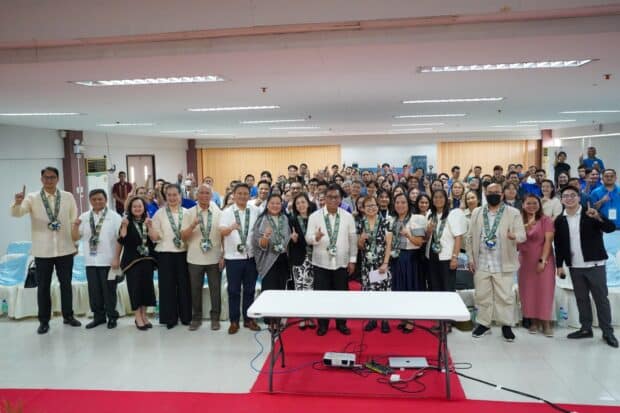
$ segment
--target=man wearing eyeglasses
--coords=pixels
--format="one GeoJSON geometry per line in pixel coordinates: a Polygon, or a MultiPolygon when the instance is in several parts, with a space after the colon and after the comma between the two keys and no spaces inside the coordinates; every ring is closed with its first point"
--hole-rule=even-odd
{"type": "Polygon", "coordinates": [[[57,186],[59,179],[58,169],[51,167],[46,167],[41,172],[41,182],[43,186],[40,191],[27,194],[25,185],[20,193],[15,194],[14,201],[11,211],[12,217],[20,217],[30,213],[31,220],[32,254],[35,258],[36,277],[38,281],[37,295],[39,327],[37,331],[41,335],[49,332],[49,323],[51,316],[51,304],[50,287],[54,268],[60,285],[62,314],[66,324],[77,328],[82,324],[74,318],[72,306],[72,288],[71,283],[73,267],[73,257],[76,252],[76,247],[72,237],[71,228],[77,217],[77,206],[72,193],[59,190],[57,186]]]}
{"type": "Polygon", "coordinates": [[[607,254],[604,246],[602,232],[609,233],[615,231],[616,227],[614,223],[600,214],[595,208],[591,208],[589,202],[586,208],[581,207],[579,193],[573,186],[566,186],[561,193],[561,201],[565,208],[564,213],[555,219],[555,251],[557,274],[560,278],[565,278],[563,265],[566,264],[569,269],[578,308],[581,327],[578,331],[568,334],[567,338],[572,339],[593,338],[592,323],[593,319],[590,298],[591,294],[596,306],[599,325],[603,333],[603,339],[606,343],[614,348],[618,348],[618,341],[614,335],[611,323],[611,313],[607,287],[606,266],[607,254]]]}

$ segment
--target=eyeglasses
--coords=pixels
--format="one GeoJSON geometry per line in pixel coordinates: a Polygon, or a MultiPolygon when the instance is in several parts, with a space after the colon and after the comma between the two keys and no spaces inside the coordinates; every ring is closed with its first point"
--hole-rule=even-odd
{"type": "Polygon", "coordinates": [[[378,205],[374,204],[370,204],[372,205],[366,205],[365,208],[378,208],[378,205]]]}
{"type": "Polygon", "coordinates": [[[572,193],[568,194],[564,194],[562,195],[562,199],[573,199],[578,197],[578,194],[572,193]]]}
{"type": "Polygon", "coordinates": [[[54,180],[58,179],[58,177],[54,175],[55,176],[47,176],[43,175],[42,178],[44,180],[54,180]]]}

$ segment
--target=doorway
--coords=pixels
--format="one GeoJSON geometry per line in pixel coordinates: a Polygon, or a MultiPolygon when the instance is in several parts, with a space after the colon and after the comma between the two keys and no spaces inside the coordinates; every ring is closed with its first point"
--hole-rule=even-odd
{"type": "Polygon", "coordinates": [[[128,177],[127,178],[130,183],[138,187],[143,186],[147,188],[151,188],[154,187],[155,177],[155,155],[127,155],[126,157],[128,177]]]}

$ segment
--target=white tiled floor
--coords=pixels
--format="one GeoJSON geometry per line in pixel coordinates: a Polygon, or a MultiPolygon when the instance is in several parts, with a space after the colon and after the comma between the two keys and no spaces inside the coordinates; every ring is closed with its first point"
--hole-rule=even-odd
{"type": "MultiPolygon", "coordinates": [[[[226,333],[227,324],[218,332],[209,331],[207,322],[198,332],[190,332],[181,325],[170,331],[157,325],[150,331],[144,332],[136,330],[130,317],[119,319],[119,328],[110,331],[103,326],[90,330],[63,326],[60,317],[52,320],[50,333],[40,337],[35,331],[38,325],[36,320],[11,321],[4,318],[0,319],[0,349],[3,353],[0,359],[0,388],[45,388],[186,391],[241,393],[249,391],[256,377],[249,364],[259,349],[250,330],[243,329],[234,337],[226,333]]],[[[514,329],[518,339],[513,343],[503,342],[500,329],[494,329],[493,334],[474,340],[469,333],[456,330],[449,336],[449,344],[454,362],[471,362],[473,367],[463,373],[560,403],[620,405],[620,350],[609,347],[600,338],[600,332],[596,331],[594,339],[570,341],[565,338],[567,331],[556,331],[556,337],[551,339],[538,335],[531,335],[522,329],[514,329]]],[[[461,378],[467,397],[472,399],[526,401],[524,397],[461,378]]],[[[267,349],[268,343],[267,332],[258,335],[267,349]]],[[[264,354],[255,363],[256,368],[263,365],[264,354]]]]}

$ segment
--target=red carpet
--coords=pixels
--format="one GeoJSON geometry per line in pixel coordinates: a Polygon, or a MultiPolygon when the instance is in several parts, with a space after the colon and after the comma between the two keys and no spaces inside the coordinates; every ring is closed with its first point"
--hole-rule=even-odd
{"type": "MultiPolygon", "coordinates": [[[[372,358],[379,363],[387,364],[387,356],[425,356],[431,364],[436,364],[438,345],[437,339],[427,332],[417,328],[413,334],[405,335],[396,329],[397,322],[391,322],[392,330],[390,334],[382,334],[379,329],[369,333],[363,332],[364,320],[349,320],[348,325],[352,332],[351,336],[345,336],[336,331],[333,319],[327,336],[319,337],[314,330],[301,331],[297,326],[292,326],[284,332],[283,339],[286,351],[286,366],[283,370],[278,362],[274,377],[274,392],[304,395],[386,397],[445,398],[445,376],[437,371],[428,371],[416,382],[410,382],[402,391],[386,383],[387,376],[366,372],[362,375],[347,369],[327,368],[318,363],[325,352],[354,352],[358,354],[357,363],[365,362],[372,358]]],[[[465,396],[457,376],[451,374],[452,399],[461,401],[465,396]]],[[[251,392],[268,392],[268,374],[261,374],[252,388],[251,392]]],[[[412,377],[412,370],[394,372],[405,378],[412,377]]],[[[264,373],[268,372],[269,357],[262,369],[264,373]]]]}
{"type": "MultiPolygon", "coordinates": [[[[556,411],[541,403],[519,403],[464,400],[450,402],[427,399],[418,400],[351,397],[310,397],[280,394],[269,395],[261,393],[239,394],[190,393],[172,392],[98,391],[72,390],[12,390],[0,389],[0,411],[4,412],[4,402],[9,401],[13,407],[21,403],[22,409],[20,413],[110,413],[128,412],[137,413],[188,413],[192,412],[263,413],[291,412],[298,413],[322,412],[355,413],[379,413],[408,411],[442,413],[454,412],[465,413],[552,413],[556,411]]],[[[581,413],[607,413],[618,412],[618,407],[613,407],[578,405],[561,405],[566,409],[581,413]]]]}

